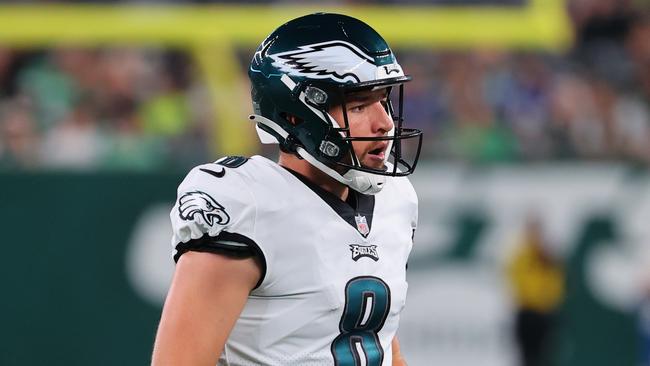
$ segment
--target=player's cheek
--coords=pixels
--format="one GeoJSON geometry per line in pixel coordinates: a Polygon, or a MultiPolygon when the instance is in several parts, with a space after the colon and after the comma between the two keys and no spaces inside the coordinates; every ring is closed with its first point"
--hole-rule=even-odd
{"type": "Polygon", "coordinates": [[[360,144],[362,144],[362,142],[358,141],[352,141],[352,147],[357,157],[360,157],[360,155],[362,151],[360,144]]]}

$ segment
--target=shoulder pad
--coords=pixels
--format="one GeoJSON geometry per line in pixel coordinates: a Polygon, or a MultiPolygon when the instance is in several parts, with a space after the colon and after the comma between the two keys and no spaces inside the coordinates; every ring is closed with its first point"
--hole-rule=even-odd
{"type": "Polygon", "coordinates": [[[223,231],[244,235],[252,238],[255,221],[256,203],[248,186],[240,175],[224,173],[223,168],[211,170],[209,165],[202,165],[193,169],[178,187],[177,199],[170,215],[172,221],[174,244],[200,238],[206,234],[211,237],[215,237],[223,231]]]}

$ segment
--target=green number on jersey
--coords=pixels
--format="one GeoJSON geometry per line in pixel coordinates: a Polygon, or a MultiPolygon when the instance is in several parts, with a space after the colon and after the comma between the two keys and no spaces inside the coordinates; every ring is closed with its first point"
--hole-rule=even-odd
{"type": "Polygon", "coordinates": [[[331,348],[336,366],[380,366],[384,356],[377,332],[381,330],[388,315],[390,307],[390,290],[387,284],[379,278],[370,276],[355,277],[348,282],[345,289],[346,301],[342,317],[339,325],[340,333],[333,342],[331,348]]]}

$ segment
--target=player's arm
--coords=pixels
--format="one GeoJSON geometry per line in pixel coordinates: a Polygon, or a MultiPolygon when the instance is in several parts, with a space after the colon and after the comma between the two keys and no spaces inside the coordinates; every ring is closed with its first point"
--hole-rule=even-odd
{"type": "Polygon", "coordinates": [[[172,365],[215,365],[222,351],[229,334],[244,307],[249,293],[257,283],[261,275],[260,267],[254,258],[235,258],[219,254],[190,251],[180,257],[163,310],[155,342],[152,360],[153,366],[172,365]]]}
{"type": "Polygon", "coordinates": [[[407,366],[407,364],[403,357],[401,353],[400,348],[399,342],[397,336],[395,336],[392,341],[392,366],[407,366]]]}

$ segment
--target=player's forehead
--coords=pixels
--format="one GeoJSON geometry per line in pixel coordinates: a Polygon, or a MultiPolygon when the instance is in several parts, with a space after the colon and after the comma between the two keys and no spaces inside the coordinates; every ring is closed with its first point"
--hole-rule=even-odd
{"type": "Polygon", "coordinates": [[[375,90],[370,89],[352,92],[345,94],[345,101],[349,103],[352,102],[368,102],[381,100],[386,98],[388,94],[388,88],[383,88],[375,90]]]}

